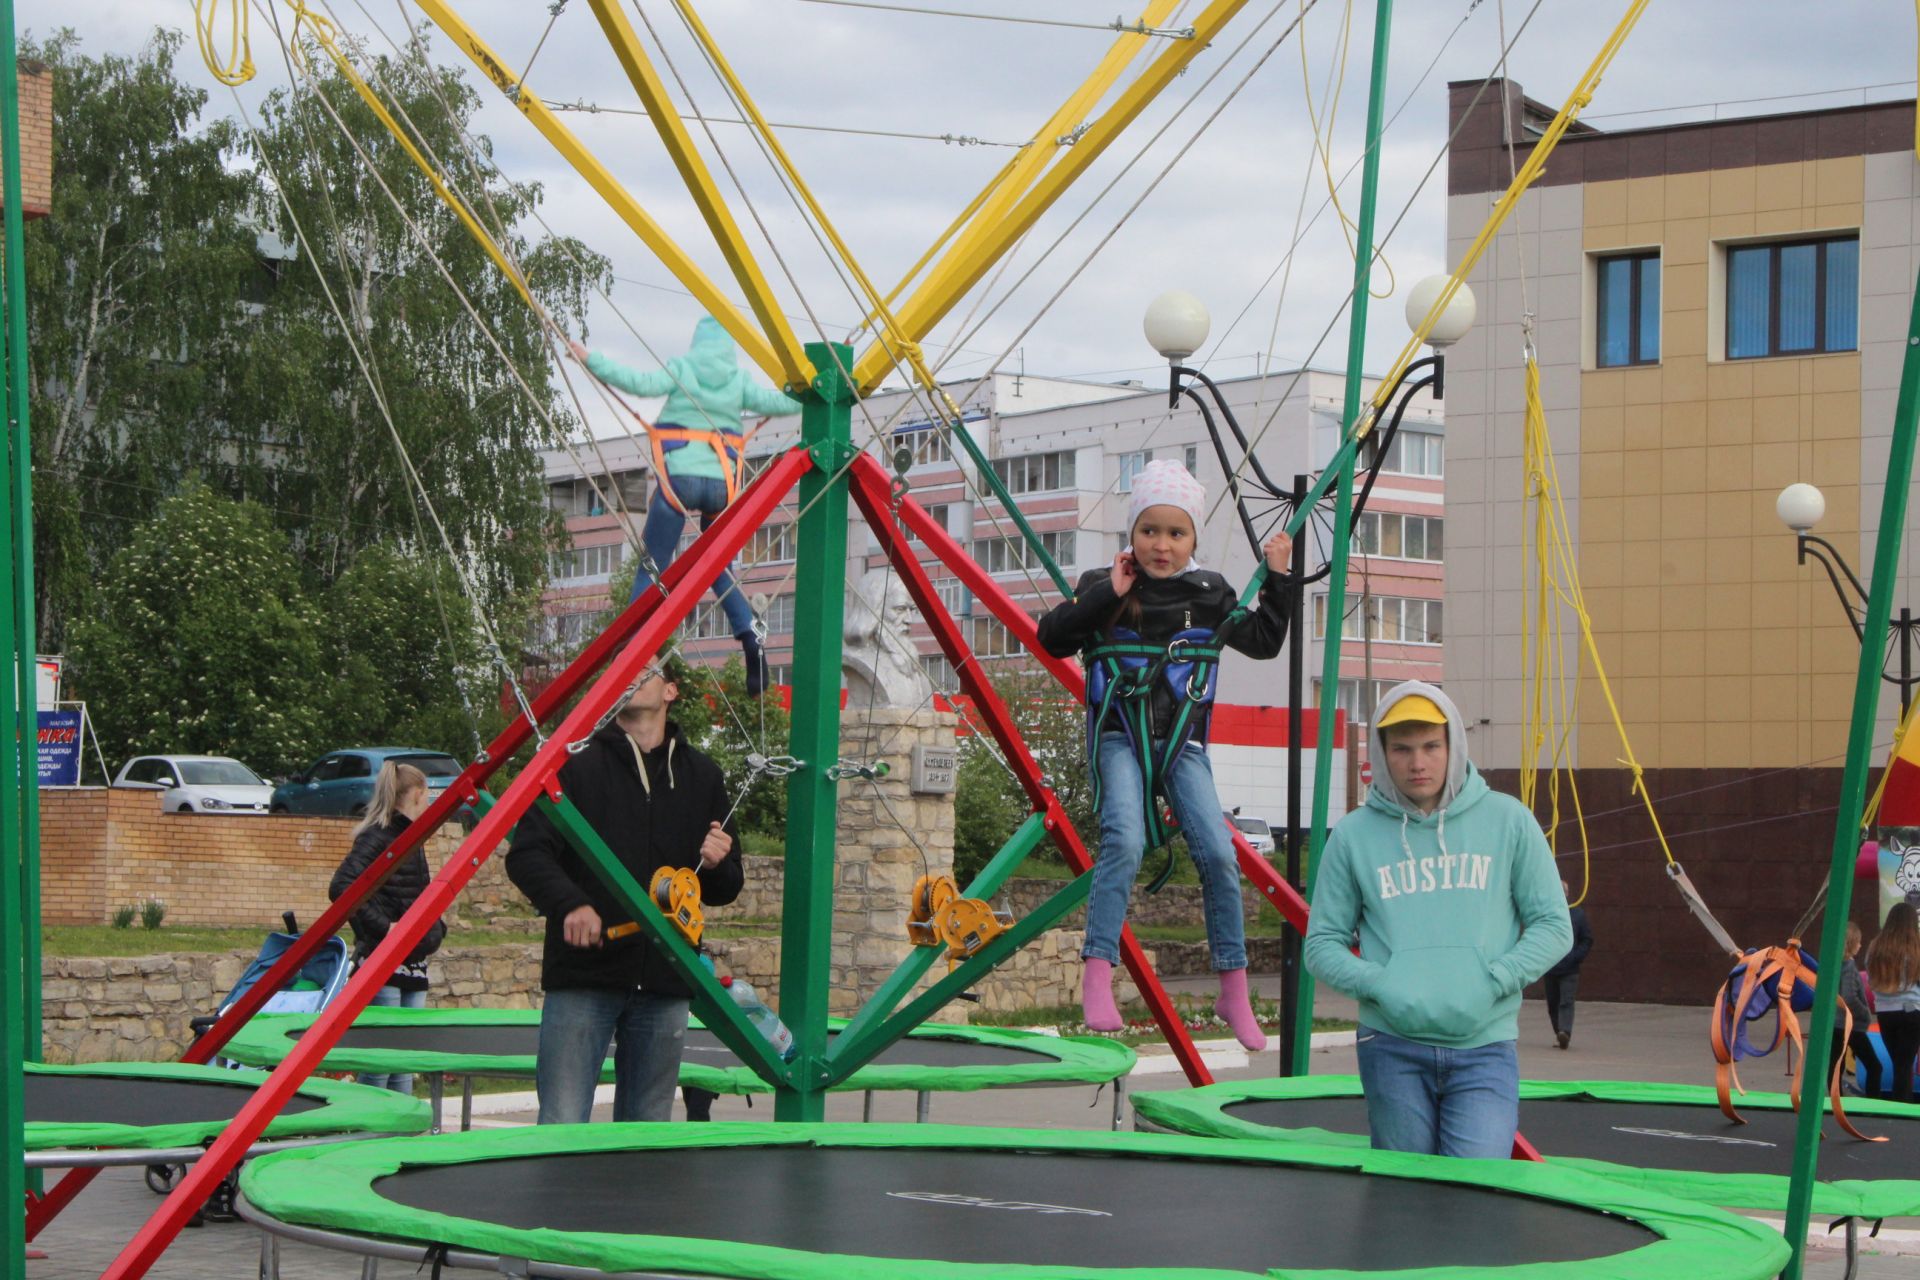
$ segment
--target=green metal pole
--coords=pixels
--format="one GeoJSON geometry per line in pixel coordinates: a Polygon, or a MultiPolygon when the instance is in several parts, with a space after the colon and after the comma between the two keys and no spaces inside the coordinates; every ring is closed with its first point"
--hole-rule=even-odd
{"type": "MultiPolygon", "coordinates": [[[[1380,142],[1384,126],[1385,88],[1392,19],[1393,0],[1377,0],[1361,197],[1357,221],[1354,281],[1351,305],[1343,413],[1343,439],[1350,439],[1360,411],[1379,174],[1380,142]]],[[[1305,893],[1310,901],[1327,832],[1335,719],[1333,709],[1337,707],[1356,451],[1348,449],[1335,457],[1340,468],[1336,500],[1332,569],[1329,579],[1323,671],[1305,893]]],[[[1313,979],[1302,969],[1295,1011],[1294,1057],[1290,1073],[1302,1076],[1309,1074],[1314,996],[1313,979]]]]}
{"type": "MultiPolygon", "coordinates": [[[[0,678],[0,789],[0,878],[0,1024],[0,1137],[0,1210],[8,1227],[1,1235],[0,1280],[25,1280],[25,1196],[22,1037],[16,1030],[25,1017],[24,933],[32,922],[23,914],[23,858],[21,807],[12,800],[29,781],[37,783],[37,766],[31,776],[23,769],[23,744],[37,741],[37,734],[23,740],[17,732],[21,710],[19,681],[0,678]]],[[[0,147],[4,147],[4,262],[8,320],[15,318],[14,300],[22,295],[23,275],[17,253],[21,218],[17,71],[12,0],[0,0],[0,147]]],[[[26,463],[8,450],[3,458],[8,471],[0,488],[0,559],[9,565],[11,576],[5,591],[0,591],[0,653],[33,655],[32,640],[18,629],[13,582],[22,573],[22,556],[15,542],[13,469],[26,463]]],[[[12,362],[16,343],[8,341],[8,389],[20,383],[22,370],[12,362]]]]}
{"type": "Polygon", "coordinates": [[[13,461],[14,585],[17,634],[19,742],[36,746],[24,754],[19,794],[21,818],[20,910],[24,984],[19,1026],[24,1060],[40,1061],[41,1052],[37,671],[33,565],[29,371],[24,261],[24,224],[17,59],[12,0],[0,0],[0,79],[4,79],[0,109],[0,148],[4,148],[4,275],[8,434],[13,461]]]}
{"type": "Polygon", "coordinates": [[[1841,797],[1837,817],[1819,957],[1820,969],[1803,1069],[1802,1100],[1798,1115],[1785,1232],[1792,1256],[1783,1277],[1798,1280],[1802,1272],[1826,1097],[1824,1088],[1836,1011],[1836,998],[1878,708],[1881,695],[1883,653],[1880,638],[1887,634],[1906,520],[1920,406],[1920,289],[1915,290],[1874,556],[1841,797]]]}
{"type": "Polygon", "coordinates": [[[824,1118],[827,1034],[837,813],[837,784],[831,773],[840,751],[840,699],[847,558],[848,488],[841,471],[852,460],[851,413],[856,393],[845,377],[854,360],[851,346],[811,342],[805,352],[818,372],[802,400],[801,444],[811,453],[815,467],[800,480],[794,648],[791,685],[795,690],[788,752],[804,765],[789,776],[786,864],[783,905],[780,1013],[796,1040],[792,1087],[775,1090],[775,1119],[783,1121],[818,1121],[824,1118]]]}

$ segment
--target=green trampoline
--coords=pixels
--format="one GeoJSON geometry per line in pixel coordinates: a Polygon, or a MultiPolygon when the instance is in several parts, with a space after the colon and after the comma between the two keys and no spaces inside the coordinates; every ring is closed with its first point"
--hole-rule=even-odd
{"type": "MultiPolygon", "coordinates": [[[[33,1167],[178,1164],[197,1159],[204,1145],[223,1131],[265,1078],[264,1073],[178,1063],[99,1063],[67,1066],[27,1063],[23,1081],[26,1162],[33,1167]]],[[[266,1129],[256,1152],[284,1145],[374,1135],[419,1134],[429,1129],[427,1104],[391,1091],[322,1079],[309,1080],[266,1129]]]]}
{"type": "Polygon", "coordinates": [[[1565,1169],[1526,1163],[1453,1161],[1288,1143],[1228,1142],[1174,1135],[1071,1133],[923,1125],[594,1125],[525,1128],[287,1152],[247,1165],[240,1212],[273,1234],[374,1256],[441,1262],[549,1277],[638,1272],[785,1280],[876,1280],[908,1274],[940,1280],[1059,1280],[1108,1274],[1146,1277],[1507,1277],[1548,1280],[1633,1276],[1642,1280],[1755,1280],[1776,1274],[1788,1255],[1779,1234],[1730,1214],[1565,1169]]]}
{"type": "MultiPolygon", "coordinates": [[[[835,1087],[844,1091],[864,1091],[869,1118],[874,1091],[914,1091],[918,1119],[927,1120],[933,1093],[991,1088],[1113,1084],[1113,1124],[1118,1128],[1124,1107],[1124,1080],[1137,1061],[1132,1048],[1101,1038],[1067,1038],[1009,1028],[927,1025],[915,1029],[835,1087]]],[[[478,1076],[533,1078],[540,1016],[538,1010],[368,1008],[326,1056],[321,1070],[427,1074],[433,1087],[436,1118],[446,1076],[463,1078],[462,1130],[471,1127],[471,1080],[478,1076]]],[[[680,1076],[680,1083],[719,1094],[748,1095],[768,1092],[768,1086],[696,1020],[689,1027],[680,1076]]],[[[314,1020],[315,1014],[256,1015],[221,1051],[235,1061],[269,1067],[278,1064],[314,1020]]],[[[602,1069],[603,1082],[614,1079],[611,1058],[602,1069]]],[[[844,1019],[829,1022],[830,1036],[845,1026],[844,1019]]]]}

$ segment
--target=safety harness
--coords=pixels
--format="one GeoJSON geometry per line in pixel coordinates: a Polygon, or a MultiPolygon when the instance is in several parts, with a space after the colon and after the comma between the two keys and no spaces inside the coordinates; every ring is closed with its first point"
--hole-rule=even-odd
{"type": "MultiPolygon", "coordinates": [[[[1734,1123],[1746,1123],[1733,1107],[1732,1092],[1744,1093],[1735,1065],[1740,1058],[1764,1056],[1778,1047],[1784,1035],[1804,1058],[1805,1040],[1796,1012],[1811,1009],[1817,980],[1817,963],[1804,952],[1797,937],[1780,946],[1749,950],[1721,984],[1714,1002],[1711,1037],[1716,1066],[1716,1084],[1720,1111],[1734,1123]],[[1772,1041],[1762,1049],[1749,1038],[1748,1025],[1764,1018],[1770,1009],[1776,1018],[1772,1041]]],[[[1887,1141],[1885,1137],[1869,1137],[1856,1128],[1847,1116],[1842,1101],[1841,1064],[1837,1057],[1830,1072],[1829,1095],[1835,1120],[1846,1133],[1862,1141],[1887,1141]]],[[[1853,1023],[1850,1009],[1840,1000],[1841,1043],[1850,1038],[1853,1023]]],[[[1790,1070],[1792,1104],[1797,1111],[1801,1100],[1801,1077],[1790,1070]]]]}
{"type": "MultiPolygon", "coordinates": [[[[1238,607],[1215,628],[1191,628],[1180,631],[1164,646],[1148,643],[1130,629],[1115,627],[1111,638],[1083,652],[1088,708],[1088,757],[1092,766],[1093,806],[1101,805],[1102,785],[1097,763],[1099,738],[1116,719],[1125,734],[1145,782],[1143,792],[1147,849],[1164,846],[1180,828],[1166,793],[1166,780],[1179,755],[1191,741],[1206,746],[1225,638],[1248,611],[1238,607]],[[1152,694],[1164,682],[1175,698],[1176,713],[1157,751],[1154,744],[1152,694]]],[[[1148,887],[1157,893],[1173,875],[1173,855],[1169,846],[1165,865],[1148,887]]]]}
{"type": "Polygon", "coordinates": [[[665,455],[688,446],[704,446],[712,450],[719,464],[726,490],[726,502],[731,505],[741,488],[744,453],[747,445],[767,419],[763,417],[751,430],[697,429],[671,424],[648,424],[637,412],[633,414],[645,431],[649,442],[654,472],[660,491],[674,510],[684,516],[690,512],[673,488],[665,455]]]}

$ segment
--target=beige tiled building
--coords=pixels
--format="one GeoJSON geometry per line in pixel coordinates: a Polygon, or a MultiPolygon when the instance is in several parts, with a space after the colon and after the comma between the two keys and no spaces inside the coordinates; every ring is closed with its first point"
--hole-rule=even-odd
{"type": "MultiPolygon", "coordinates": [[[[1828,509],[1818,529],[1867,577],[1914,282],[1920,213],[1912,102],[1617,132],[1571,131],[1472,276],[1480,323],[1449,355],[1446,668],[1449,688],[1475,718],[1474,754],[1502,782],[1521,764],[1523,507],[1521,355],[1530,319],[1561,484],[1600,652],[1677,857],[1699,881],[1704,871],[1746,946],[1781,941],[1823,873],[1860,649],[1823,570],[1796,562],[1794,538],[1774,515],[1779,490],[1801,480],[1822,489],[1828,509]]],[[[1598,683],[1585,668],[1574,757],[1588,812],[1614,811],[1593,827],[1595,904],[1618,905],[1616,965],[1595,952],[1603,981],[1665,983],[1672,998],[1710,991],[1713,953],[1700,932],[1667,917],[1679,900],[1656,886],[1662,858],[1635,803],[1598,683]]],[[[1451,85],[1454,121],[1467,118],[1450,157],[1449,256],[1457,262],[1507,182],[1507,138],[1521,159],[1553,112],[1498,82],[1451,85]]],[[[1920,600],[1911,571],[1904,572],[1895,605],[1920,600]]],[[[1889,737],[1899,706],[1889,685],[1881,736],[1889,737]]]]}

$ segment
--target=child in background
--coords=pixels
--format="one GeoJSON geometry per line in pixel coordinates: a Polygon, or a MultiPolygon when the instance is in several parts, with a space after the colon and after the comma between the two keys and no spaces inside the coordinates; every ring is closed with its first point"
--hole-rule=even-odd
{"type": "MultiPolygon", "coordinates": [[[[1881,1089],[1879,1062],[1868,1038],[1868,1030],[1873,1014],[1867,1003],[1865,988],[1857,962],[1863,938],[1859,925],[1850,921],[1846,926],[1845,951],[1841,972],[1839,994],[1853,1018],[1851,1034],[1843,1038],[1841,1026],[1836,1022],[1830,1064],[1840,1064],[1843,1050],[1851,1047],[1857,1061],[1866,1071],[1866,1096],[1879,1097],[1881,1089]]],[[[1854,1078],[1850,1073],[1843,1081],[1844,1092],[1856,1093],[1854,1078]]]]}
{"type": "MultiPolygon", "coordinates": [[[[1164,459],[1148,463],[1134,478],[1128,511],[1130,542],[1109,568],[1084,574],[1073,596],[1039,621],[1039,642],[1053,656],[1066,657],[1117,638],[1163,648],[1180,635],[1202,645],[1235,609],[1238,593],[1220,574],[1200,567],[1194,558],[1198,532],[1204,522],[1204,489],[1184,467],[1164,459]]],[[[1123,1026],[1110,985],[1133,883],[1147,848],[1147,805],[1153,803],[1141,756],[1163,759],[1187,692],[1186,679],[1158,679],[1147,693],[1152,743],[1134,743],[1122,716],[1103,724],[1089,705],[1100,731],[1090,766],[1098,773],[1101,846],[1089,896],[1084,947],[1083,1006],[1088,1027],[1109,1032],[1123,1026]]],[[[1212,961],[1221,985],[1216,1010],[1250,1052],[1267,1044],[1250,1006],[1239,874],[1205,748],[1208,707],[1202,704],[1179,729],[1186,745],[1173,754],[1162,785],[1199,874],[1212,961]]],[[[1286,639],[1293,586],[1285,577],[1293,543],[1279,532],[1261,548],[1269,574],[1254,608],[1224,637],[1227,645],[1255,659],[1274,658],[1286,639]]],[[[1203,695],[1210,704],[1212,681],[1203,695]]]]}
{"type": "Polygon", "coordinates": [[[1920,1052],[1920,915],[1911,903],[1901,902],[1891,907],[1882,928],[1868,952],[1868,978],[1876,994],[1876,1009],[1883,1041],[1892,1063],[1891,1097],[1898,1102],[1912,1102],[1916,1052],[1920,1052]]]}

